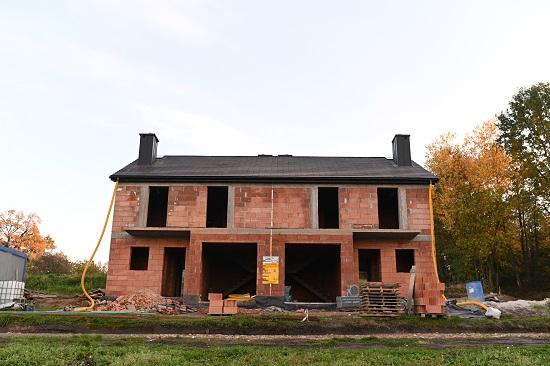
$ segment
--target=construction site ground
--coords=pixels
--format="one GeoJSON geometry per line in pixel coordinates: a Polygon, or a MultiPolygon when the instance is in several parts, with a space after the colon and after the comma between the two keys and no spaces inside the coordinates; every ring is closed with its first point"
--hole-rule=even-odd
{"type": "Polygon", "coordinates": [[[301,321],[304,316],[302,312],[276,312],[261,310],[248,310],[233,316],[210,316],[199,313],[192,313],[180,315],[166,315],[147,313],[114,313],[96,312],[88,313],[66,312],[0,312],[0,333],[14,332],[21,333],[65,333],[118,334],[213,334],[240,335],[365,335],[411,333],[527,333],[550,333],[550,316],[504,316],[500,319],[425,318],[417,316],[403,316],[392,318],[377,318],[367,317],[359,313],[331,312],[310,310],[308,321],[301,321]]]}
{"type": "Polygon", "coordinates": [[[308,319],[304,321],[305,309],[285,310],[277,307],[259,308],[239,308],[239,313],[231,316],[209,316],[207,305],[191,307],[143,291],[111,301],[100,300],[94,312],[75,312],[73,307],[87,305],[82,296],[54,296],[43,294],[32,294],[36,311],[0,311],[0,365],[147,365],[280,365],[297,364],[320,365],[504,365],[550,365],[550,303],[515,300],[496,303],[503,311],[502,319],[482,318],[465,319],[456,317],[422,317],[418,315],[404,315],[388,318],[367,316],[363,313],[308,309],[308,319]]]}
{"type": "Polygon", "coordinates": [[[550,347],[547,334],[524,333],[504,334],[428,334],[403,333],[399,334],[380,334],[376,336],[352,336],[340,337],[331,335],[313,336],[280,336],[176,335],[172,334],[158,335],[96,335],[46,334],[34,335],[6,334],[0,335],[0,366],[9,365],[176,365],[375,365],[530,365],[548,365],[550,361],[550,347]]]}

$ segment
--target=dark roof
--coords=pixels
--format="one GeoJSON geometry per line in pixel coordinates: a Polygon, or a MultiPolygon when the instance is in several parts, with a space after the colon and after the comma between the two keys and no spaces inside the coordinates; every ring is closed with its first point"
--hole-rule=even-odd
{"type": "Polygon", "coordinates": [[[412,166],[398,166],[390,159],[382,157],[319,157],[283,155],[275,156],[166,156],[156,159],[152,165],[138,165],[136,160],[110,176],[111,179],[129,182],[205,182],[221,181],[228,182],[234,181],[267,182],[355,182],[360,183],[379,182],[423,184],[432,181],[437,181],[438,178],[413,161],[412,166]]]}

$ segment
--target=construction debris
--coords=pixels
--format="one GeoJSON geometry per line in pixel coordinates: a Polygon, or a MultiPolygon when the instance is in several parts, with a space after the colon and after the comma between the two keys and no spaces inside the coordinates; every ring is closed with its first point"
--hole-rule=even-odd
{"type": "Polygon", "coordinates": [[[269,306],[260,310],[263,310],[261,311],[274,312],[281,312],[285,311],[280,307],[274,306],[269,306]]]}
{"type": "MultiPolygon", "coordinates": [[[[105,301],[105,304],[101,304],[95,309],[99,311],[118,311],[141,312],[157,312],[163,314],[173,315],[186,313],[196,311],[178,300],[169,298],[162,297],[151,290],[145,289],[141,289],[132,294],[118,297],[115,301],[105,301]]],[[[94,295],[99,296],[99,292],[94,295]]]]}
{"type": "Polygon", "coordinates": [[[484,303],[501,311],[503,313],[507,315],[526,316],[543,315],[547,315],[550,311],[550,298],[539,301],[520,300],[501,302],[488,301],[484,303]]]}
{"type": "MultiPolygon", "coordinates": [[[[105,290],[100,288],[94,290],[92,290],[88,292],[89,295],[92,299],[102,301],[100,300],[105,300],[105,290]]],[[[87,297],[83,294],[81,294],[80,297],[81,298],[85,299],[87,297]]]]}
{"type": "Polygon", "coordinates": [[[52,298],[57,298],[58,296],[53,294],[49,294],[43,293],[25,288],[24,293],[24,297],[29,300],[41,299],[52,298]]]}

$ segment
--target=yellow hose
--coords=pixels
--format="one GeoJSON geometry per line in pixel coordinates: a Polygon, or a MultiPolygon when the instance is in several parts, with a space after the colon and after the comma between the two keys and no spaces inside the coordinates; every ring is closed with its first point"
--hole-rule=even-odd
{"type": "Polygon", "coordinates": [[[456,305],[461,307],[471,305],[477,306],[481,308],[486,311],[488,311],[489,307],[479,302],[473,301],[466,301],[462,302],[457,302],[456,305]]]}
{"type": "MultiPolygon", "coordinates": [[[[429,212],[430,216],[431,234],[431,245],[433,265],[437,283],[441,282],[440,281],[438,273],[438,269],[436,255],[435,233],[434,224],[434,218],[433,209],[432,194],[433,186],[430,182],[429,189],[429,212]]],[[[443,300],[448,301],[444,294],[442,294],[443,300]]]]}
{"type": "Polygon", "coordinates": [[[94,250],[90,258],[87,262],[82,273],[81,280],[81,288],[84,294],[89,301],[90,305],[86,307],[82,307],[74,308],[73,311],[80,312],[88,311],[93,309],[95,305],[95,301],[91,297],[87,291],[85,287],[85,278],[87,271],[89,267],[93,262],[93,260],[102,240],[108,224],[109,219],[114,203],[117,189],[118,185],[118,179],[115,183],[110,203],[108,210],[102,230],[94,250]]]}

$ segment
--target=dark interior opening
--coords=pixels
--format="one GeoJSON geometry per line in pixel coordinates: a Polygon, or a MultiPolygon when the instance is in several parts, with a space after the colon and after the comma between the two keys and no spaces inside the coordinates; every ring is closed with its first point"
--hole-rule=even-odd
{"type": "Polygon", "coordinates": [[[180,297],[183,291],[185,260],[185,255],[186,253],[185,248],[164,248],[164,259],[161,295],[167,297],[180,297]]]}
{"type": "Polygon", "coordinates": [[[147,227],[165,227],[167,218],[168,196],[168,191],[169,187],[165,186],[150,186],[149,189],[148,214],[147,215],[147,227]]]}
{"type": "Polygon", "coordinates": [[[290,294],[293,301],[302,302],[335,302],[337,296],[340,296],[340,249],[339,245],[327,244],[285,244],[285,286],[290,286],[290,294]]]}
{"type": "Polygon", "coordinates": [[[379,249],[358,249],[359,259],[359,276],[361,280],[365,280],[371,282],[381,282],[381,257],[379,249]]]}
{"type": "Polygon", "coordinates": [[[414,249],[396,249],[395,253],[396,261],[396,272],[405,272],[409,273],[412,267],[415,263],[414,249]]]}
{"type": "Polygon", "coordinates": [[[324,229],[339,228],[339,212],[338,187],[318,187],[318,216],[319,228],[324,229]]]}
{"type": "Polygon", "coordinates": [[[147,270],[148,268],[149,251],[149,247],[131,247],[130,262],[130,270],[147,270]]]}
{"type": "Polygon", "coordinates": [[[227,219],[228,197],[228,187],[220,186],[209,186],[207,196],[207,214],[206,227],[219,228],[223,228],[227,227],[227,219]]]}
{"type": "Polygon", "coordinates": [[[203,298],[207,298],[207,294],[211,292],[218,293],[223,293],[224,298],[233,293],[248,293],[252,295],[256,294],[257,252],[257,244],[213,244],[203,244],[203,298]]]}
{"type": "Polygon", "coordinates": [[[398,188],[377,188],[378,203],[378,207],[379,229],[399,229],[399,219],[398,196],[398,188]]]}

